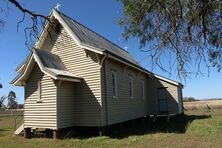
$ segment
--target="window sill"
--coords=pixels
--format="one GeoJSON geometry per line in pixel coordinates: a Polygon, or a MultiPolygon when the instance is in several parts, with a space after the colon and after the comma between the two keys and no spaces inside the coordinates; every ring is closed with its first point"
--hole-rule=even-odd
{"type": "Polygon", "coordinates": [[[42,100],[37,100],[36,103],[42,103],[42,100]]]}
{"type": "Polygon", "coordinates": [[[130,99],[134,99],[134,97],[130,97],[130,99]]]}
{"type": "Polygon", "coordinates": [[[119,98],[116,96],[111,97],[114,99],[115,99],[119,98]]]}

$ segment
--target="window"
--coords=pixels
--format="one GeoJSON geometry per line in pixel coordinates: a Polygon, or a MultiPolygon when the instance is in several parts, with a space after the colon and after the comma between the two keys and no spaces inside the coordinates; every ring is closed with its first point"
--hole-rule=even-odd
{"type": "Polygon", "coordinates": [[[41,97],[41,81],[38,81],[38,89],[37,87],[38,91],[37,89],[38,93],[38,98],[37,103],[38,103],[42,102],[41,97]]]}
{"type": "Polygon", "coordinates": [[[144,98],[145,94],[144,91],[145,93],[144,86],[144,80],[141,80],[141,96],[143,100],[144,98]]]}
{"type": "Polygon", "coordinates": [[[129,76],[129,92],[130,98],[133,98],[133,80],[132,76],[129,76]]]}
{"type": "Polygon", "coordinates": [[[61,31],[61,27],[59,23],[57,23],[55,27],[55,32],[56,34],[60,34],[61,31]]]}
{"type": "Polygon", "coordinates": [[[167,92],[167,88],[163,87],[162,88],[158,88],[158,98],[159,108],[159,112],[160,114],[164,114],[168,113],[168,101],[167,92]]]}
{"type": "Polygon", "coordinates": [[[112,75],[111,73],[112,77],[111,75],[112,79],[112,92],[113,98],[117,98],[117,76],[115,71],[112,71],[112,75]]]}

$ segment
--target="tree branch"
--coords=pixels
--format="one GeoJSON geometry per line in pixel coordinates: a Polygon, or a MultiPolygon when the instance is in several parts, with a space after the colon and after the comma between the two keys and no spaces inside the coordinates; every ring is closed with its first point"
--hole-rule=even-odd
{"type": "Polygon", "coordinates": [[[31,16],[36,18],[37,17],[44,18],[44,19],[48,20],[48,17],[43,15],[32,12],[29,10],[23,7],[19,4],[20,3],[15,0],[9,0],[9,2],[10,2],[16,6],[19,10],[30,15],[31,16]]]}

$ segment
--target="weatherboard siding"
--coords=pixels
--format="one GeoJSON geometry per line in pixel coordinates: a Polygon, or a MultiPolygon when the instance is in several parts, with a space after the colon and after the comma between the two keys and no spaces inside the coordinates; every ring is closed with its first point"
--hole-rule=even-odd
{"type": "Polygon", "coordinates": [[[178,104],[182,104],[182,97],[181,88],[169,83],[150,76],[138,70],[109,58],[106,59],[102,67],[99,64],[102,58],[100,55],[82,48],[70,35],[66,29],[62,28],[60,33],[55,33],[51,27],[50,34],[45,39],[40,49],[49,51],[59,56],[70,73],[83,78],[81,83],[71,82],[64,82],[54,83],[52,79],[41,72],[37,65],[34,67],[26,83],[27,85],[25,89],[25,100],[24,123],[25,127],[47,128],[54,129],[58,129],[75,126],[103,126],[118,123],[152,114],[159,114],[158,93],[158,88],[163,87],[167,87],[168,108],[170,113],[177,113],[181,112],[182,108],[178,108],[178,104]],[[117,98],[113,98],[112,93],[111,71],[115,71],[117,74],[117,98]],[[37,86],[40,79],[42,82],[42,102],[37,104],[38,97],[37,86]],[[129,74],[133,79],[133,98],[130,97],[129,92],[129,82],[128,78],[129,74]],[[141,80],[144,80],[144,98],[142,98],[141,91],[141,80]]]}
{"type": "Polygon", "coordinates": [[[52,79],[48,76],[42,73],[36,63],[35,65],[27,81],[26,80],[25,95],[24,118],[24,126],[27,127],[46,128],[55,129],[57,128],[56,124],[56,87],[54,84],[52,79]],[[37,103],[38,99],[38,81],[41,80],[41,103],[37,103]]]}
{"type": "Polygon", "coordinates": [[[147,90],[149,95],[148,104],[148,113],[154,115],[159,114],[159,105],[158,98],[159,100],[158,93],[158,89],[161,88],[165,87],[167,91],[167,99],[168,113],[173,114],[178,114],[179,112],[179,107],[181,104],[181,102],[179,100],[180,95],[178,92],[179,87],[175,85],[169,83],[158,79],[154,77],[148,77],[148,88],[147,90]]]}
{"type": "Polygon", "coordinates": [[[76,119],[74,115],[75,115],[75,93],[76,93],[75,89],[75,85],[71,82],[62,82],[61,84],[57,86],[57,110],[58,110],[57,114],[57,118],[59,119],[57,122],[58,129],[69,127],[73,127],[75,125],[75,121],[76,119]]]}
{"type": "MultiPolygon", "coordinates": [[[[79,46],[67,32],[63,27],[60,34],[50,33],[54,36],[53,41],[48,37],[46,39],[43,44],[42,49],[51,51],[53,53],[59,56],[66,67],[68,71],[75,75],[82,77],[83,79],[81,83],[75,83],[76,87],[75,99],[74,108],[74,114],[75,118],[74,123],[75,126],[101,126],[101,99],[100,70],[100,66],[98,62],[96,53],[91,52],[84,49],[79,46]]],[[[66,109],[65,108],[60,108],[61,113],[66,109]]],[[[63,119],[60,117],[58,117],[58,121],[63,119]]],[[[57,98],[58,100],[63,98],[57,98]]],[[[72,114],[72,112],[69,113],[72,114]]]]}
{"type": "Polygon", "coordinates": [[[158,81],[165,87],[167,87],[167,95],[168,103],[167,101],[168,108],[168,112],[171,114],[175,114],[179,113],[179,100],[178,87],[176,86],[163,81],[158,81]]]}
{"type": "Polygon", "coordinates": [[[102,93],[104,105],[103,112],[104,112],[103,117],[103,124],[107,123],[107,119],[109,125],[141,117],[148,115],[154,115],[159,114],[158,91],[159,87],[160,88],[166,87],[167,92],[168,106],[168,113],[172,114],[176,114],[180,113],[178,109],[182,105],[180,101],[181,93],[180,95],[179,87],[164,81],[158,79],[154,77],[129,67],[125,65],[110,59],[108,59],[103,67],[102,78],[102,93]],[[117,75],[117,98],[113,98],[112,93],[112,83],[111,72],[115,71],[117,75]],[[133,79],[133,98],[130,98],[129,93],[129,87],[128,78],[129,74],[133,79]],[[144,80],[144,99],[142,99],[141,94],[141,80],[144,80]],[[107,101],[105,98],[107,95],[107,101]]]}
{"type": "MultiPolygon", "coordinates": [[[[107,114],[108,124],[114,124],[119,122],[123,122],[129,120],[141,117],[147,115],[147,102],[148,96],[145,90],[145,93],[144,100],[141,96],[141,85],[140,87],[141,80],[144,80],[144,89],[146,90],[147,86],[146,85],[146,76],[145,74],[133,69],[129,67],[125,70],[126,66],[126,65],[121,64],[110,59],[108,59],[105,66],[106,72],[106,82],[107,88],[106,86],[107,98],[107,109],[108,113],[107,114]],[[115,70],[117,77],[117,98],[113,98],[112,93],[112,83],[111,72],[115,70]],[[131,75],[133,79],[133,98],[130,98],[129,91],[128,75],[131,75]]],[[[103,90],[104,92],[105,90],[105,86],[103,90]]]]}

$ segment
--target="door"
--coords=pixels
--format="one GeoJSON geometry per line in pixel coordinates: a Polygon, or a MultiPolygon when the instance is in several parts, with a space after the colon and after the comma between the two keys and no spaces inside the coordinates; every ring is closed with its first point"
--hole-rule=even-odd
{"type": "Polygon", "coordinates": [[[167,96],[167,88],[158,88],[158,96],[159,110],[159,114],[168,114],[168,104],[167,99],[168,101],[167,96]]]}

